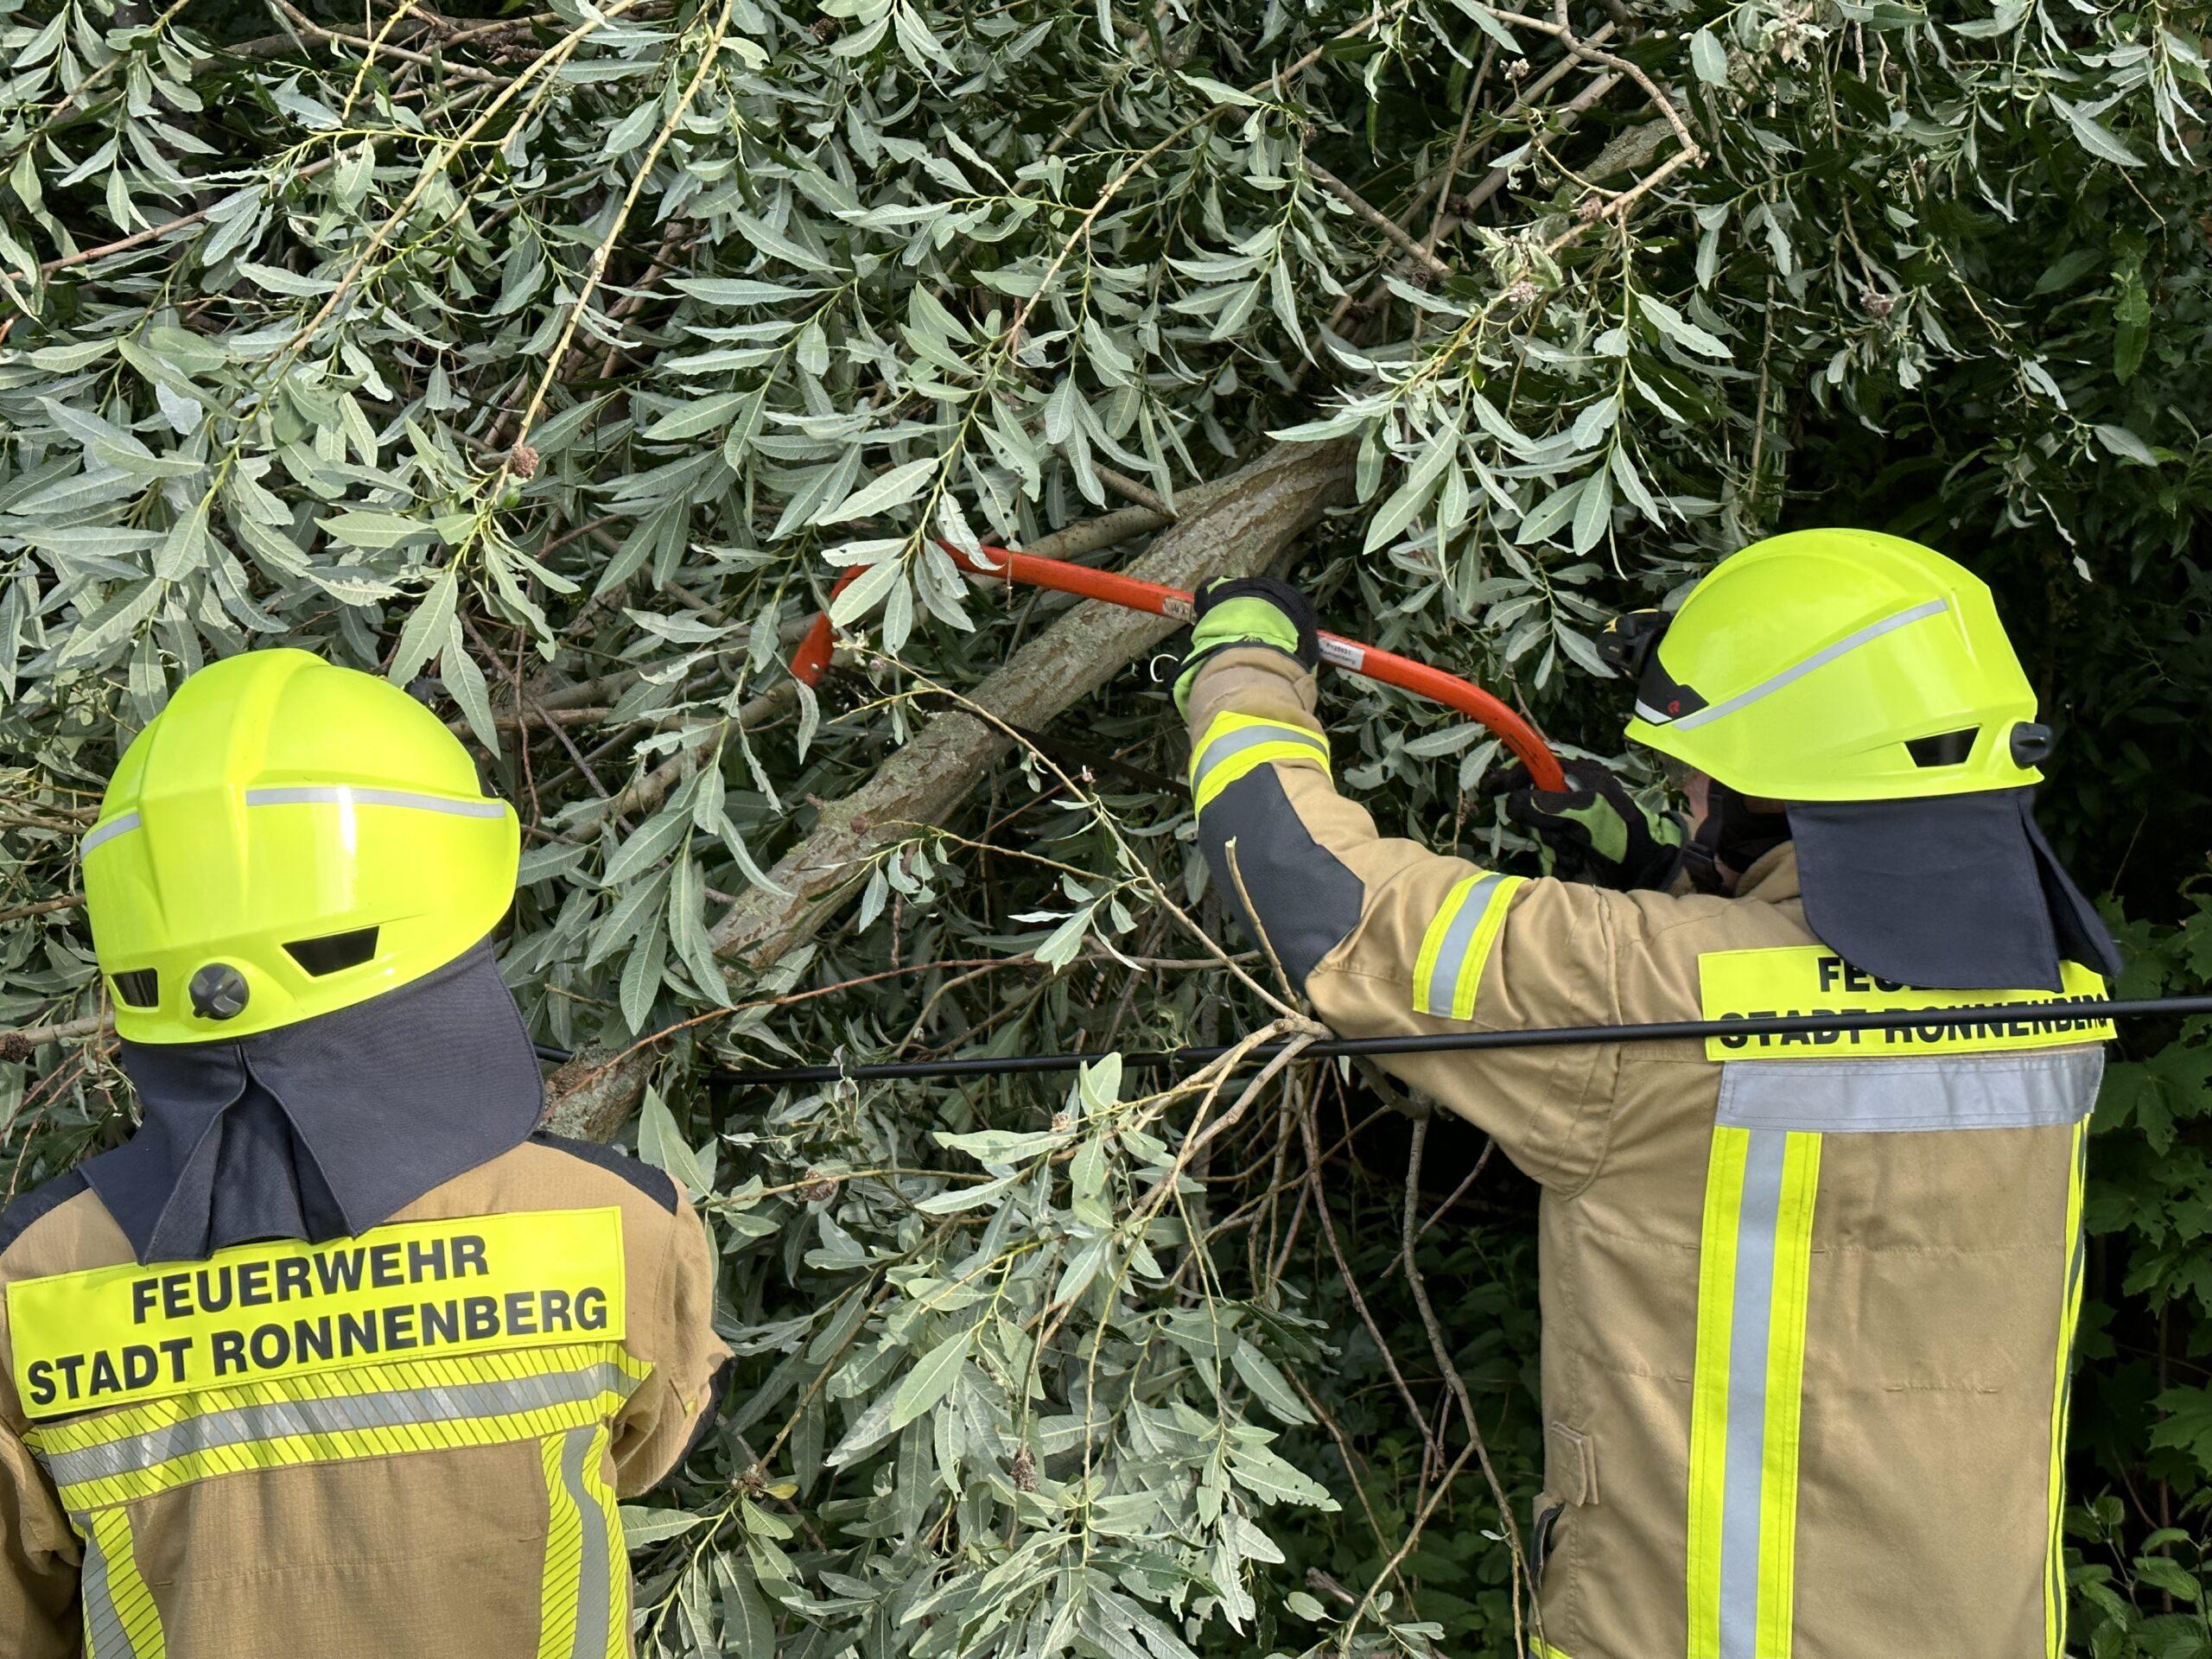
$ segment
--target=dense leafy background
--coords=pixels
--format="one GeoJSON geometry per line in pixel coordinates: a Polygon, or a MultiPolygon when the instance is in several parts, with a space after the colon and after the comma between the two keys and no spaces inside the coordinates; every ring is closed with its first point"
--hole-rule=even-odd
{"type": "MultiPolygon", "coordinates": [[[[1964,556],[1997,585],[2063,745],[2044,812],[2075,867],[2130,917],[2131,993],[2203,983],[2212,963],[2207,540],[2212,304],[2203,6],[1878,0],[1565,0],[1556,11],[1449,3],[635,0],[493,14],[415,4],[0,0],[0,1007],[7,1192],[130,1132],[80,914],[73,850],[118,747],[198,662],[258,644],[299,643],[417,685],[477,747],[528,826],[524,886],[505,959],[535,1028],[647,1091],[622,1135],[701,1193],[722,1248],[725,1319],[749,1367],[736,1419],[633,1529],[648,1645],[667,1654],[1146,1656],[1506,1651],[1516,1617],[1514,1528],[1536,1484],[1532,1192],[1465,1129],[1410,1122],[1360,1078],[1294,1065],[1261,1086],[1149,1088],[1106,1061],[1082,1081],[728,1096],[702,1075],[732,1058],[1152,1046],[1269,1030],[1263,963],[1216,957],[1166,696],[1140,664],[995,766],[944,821],[893,824],[831,902],[800,905],[779,962],[737,949],[728,916],[785,904],[766,868],[1065,607],[966,587],[930,539],[1030,542],[1075,524],[1112,562],[1281,435],[1350,464],[1358,506],[1315,524],[1289,562],[1333,624],[1471,673],[1524,702],[1557,737],[1614,756],[1619,697],[1586,642],[1595,622],[1771,528],[1848,520],[1910,532],[1964,556]],[[837,567],[855,568],[840,665],[816,697],[781,663],[837,567]]],[[[2212,1052],[2200,1031],[2134,1029],[2097,1121],[2092,1291],[2075,1424],[2077,1646],[2163,1659],[2212,1653],[2202,1589],[2212,1529],[2212,1052]]],[[[1329,693],[1356,787],[1389,823],[1507,860],[1491,743],[1432,709],[1341,681],[1329,693]]]]}

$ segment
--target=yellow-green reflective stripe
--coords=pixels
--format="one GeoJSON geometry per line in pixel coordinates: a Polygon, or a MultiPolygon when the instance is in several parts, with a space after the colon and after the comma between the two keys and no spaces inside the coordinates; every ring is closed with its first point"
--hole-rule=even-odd
{"type": "Polygon", "coordinates": [[[165,1643],[159,1612],[136,1562],[130,1523],[127,1511],[118,1508],[76,1514],[72,1518],[86,1545],[79,1583],[87,1659],[164,1659],[165,1643]]]}
{"type": "Polygon", "coordinates": [[[1810,1247],[1821,1147],[1818,1134],[1719,1127],[1713,1131],[1700,1248],[1698,1326],[1691,1428],[1688,1582],[1689,1659],[1789,1659],[1794,1610],[1794,1552],[1805,1333],[1809,1288],[1810,1247]]]}
{"type": "Polygon", "coordinates": [[[613,1365],[632,1387],[649,1374],[650,1367],[628,1355],[616,1343],[597,1343],[412,1360],[394,1359],[336,1371],[318,1370],[262,1377],[194,1395],[164,1398],[92,1415],[34,1426],[24,1438],[42,1458],[150,1433],[204,1414],[243,1406],[387,1392],[396,1389],[437,1389],[484,1382],[519,1379],[602,1363],[613,1365]]]}
{"type": "Polygon", "coordinates": [[[403,1367],[375,1367],[359,1376],[321,1374],[257,1383],[251,1389],[157,1402],[107,1418],[55,1426],[69,1434],[35,1429],[28,1439],[71,1509],[122,1503],[228,1473],[527,1440],[603,1423],[619,1411],[647,1369],[611,1345],[588,1351],[579,1370],[548,1372],[542,1368],[548,1351],[420,1363],[404,1368],[416,1387],[377,1389],[403,1367]],[[509,1379],[483,1380],[482,1372],[509,1370],[518,1360],[525,1369],[509,1379]],[[88,1440],[86,1432],[103,1429],[104,1438],[88,1440]]]}
{"type": "Polygon", "coordinates": [[[499,1418],[627,1395],[623,1372],[604,1363],[513,1380],[475,1382],[428,1388],[397,1388],[378,1392],[228,1407],[202,1412],[162,1429],[48,1457],[45,1466],[59,1486],[143,1471],[189,1456],[207,1456],[222,1449],[289,1437],[333,1434],[352,1430],[414,1428],[435,1436],[442,1426],[461,1420],[499,1418]]]}
{"type": "Polygon", "coordinates": [[[1795,1553],[1807,1320],[1808,1313],[1812,1227],[1822,1144],[1819,1134],[1792,1133],[1783,1140],[1781,1192],[1775,1225],[1776,1239],[1766,1382],[1766,1430],[1762,1453],[1758,1654],[1782,1659],[1789,1653],[1794,1620],[1795,1553]]]}
{"type": "Polygon", "coordinates": [[[1716,1127],[1711,1147],[1701,1227],[1689,1466],[1688,1554],[1688,1659],[1718,1659],[1719,1649],[1719,1562],[1727,1427],[1728,1373],[1738,1227],[1745,1159],[1752,1131],[1716,1127]]]}
{"type": "Polygon", "coordinates": [[[2087,1121],[2075,1124],[2071,1134],[2063,1239],[2066,1253],[2056,1355],[2047,1490],[2047,1543],[2044,1591],[2046,1659],[2063,1659],[2067,1612],[2063,1574],[2063,1466],[2070,1402],[2071,1357],[2083,1287],[2086,1243],[2082,1222],[2086,1171],[2087,1121]]]}
{"type": "Polygon", "coordinates": [[[1328,770],[1330,753],[1326,740],[1320,734],[1303,727],[1257,716],[1225,713],[1215,717],[1194,750],[1189,773],[1196,809],[1202,811],[1224,789],[1260,766],[1278,761],[1312,764],[1328,770]]]}
{"type": "Polygon", "coordinates": [[[584,1490],[595,1504],[599,1519],[599,1556],[602,1567],[596,1592],[605,1610],[600,1646],[588,1659],[627,1659],[630,1580],[626,1544],[621,1526],[616,1494],[605,1478],[604,1453],[607,1444],[607,1429],[602,1425],[594,1432],[582,1465],[584,1490]]]}
{"type": "Polygon", "coordinates": [[[1416,1012],[1465,1020],[1472,1017],[1484,968],[1509,910],[1511,896],[1524,879],[1478,871],[1453,885],[1425,931],[1414,973],[1413,1005],[1416,1012]]]}
{"type": "Polygon", "coordinates": [[[644,1380],[651,1368],[613,1343],[601,1342],[556,1347],[412,1360],[390,1360],[339,1371],[314,1371],[262,1377],[186,1396],[165,1398],[99,1414],[33,1427],[24,1438],[43,1457],[143,1435],[205,1414],[245,1406],[385,1393],[401,1389],[433,1389],[481,1382],[528,1378],[599,1364],[613,1365],[631,1386],[644,1380]]]}
{"type": "Polygon", "coordinates": [[[549,1525],[542,1571],[541,1622],[537,1659],[568,1659],[574,1653],[578,1615],[578,1578],[582,1558],[582,1520],[580,1509],[563,1472],[565,1437],[557,1435],[542,1440],[540,1448],[549,1504],[549,1525]]]}
{"type": "Polygon", "coordinates": [[[627,1625],[627,1565],[613,1493],[605,1482],[601,1469],[607,1442],[604,1427],[593,1427],[545,1439],[540,1449],[547,1489],[550,1525],[543,1569],[538,1659],[621,1659],[627,1625]]]}
{"type": "Polygon", "coordinates": [[[224,1475],[323,1462],[346,1461],[524,1441],[605,1420],[620,1409],[626,1395],[610,1392],[569,1405],[529,1412],[420,1427],[414,1426],[292,1435],[188,1455],[143,1471],[81,1483],[60,1489],[65,1503],[122,1503],[224,1475]]]}

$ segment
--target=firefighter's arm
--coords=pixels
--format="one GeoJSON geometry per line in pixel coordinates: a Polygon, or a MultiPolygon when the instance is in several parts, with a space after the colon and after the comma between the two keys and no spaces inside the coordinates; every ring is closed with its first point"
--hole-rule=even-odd
{"type": "MultiPolygon", "coordinates": [[[[1550,879],[1522,880],[1380,833],[1367,811],[1336,792],[1327,740],[1314,715],[1314,676],[1298,657],[1264,643],[1215,648],[1185,685],[1199,836],[1220,891],[1327,1025],[1347,1038],[1617,1021],[1617,936],[1634,921],[1628,897],[1550,879]]],[[[1538,1180],[1570,1188],[1588,1178],[1602,1145],[1617,1049],[1578,1046],[1552,1049],[1394,1057],[1383,1063],[1399,1077],[1495,1135],[1507,1154],[1538,1180]]]]}
{"type": "Polygon", "coordinates": [[[14,1429],[0,1420],[0,1649],[14,1659],[68,1659],[80,1650],[83,1639],[78,1606],[79,1555],[71,1530],[52,1489],[14,1429]]]}
{"type": "Polygon", "coordinates": [[[695,1211],[679,1197],[669,1219],[659,1290],[650,1306],[634,1310],[631,1346],[652,1364],[652,1373],[630,1398],[615,1426],[613,1449],[620,1497],[641,1495],[666,1478],[709,1429],[726,1389],[732,1356],[713,1327],[715,1268],[708,1233],[695,1211]]]}

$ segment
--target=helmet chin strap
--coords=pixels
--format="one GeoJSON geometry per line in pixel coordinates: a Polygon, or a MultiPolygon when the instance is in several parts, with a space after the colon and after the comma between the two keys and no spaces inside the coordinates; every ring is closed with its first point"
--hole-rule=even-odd
{"type": "Polygon", "coordinates": [[[1791,838],[1786,813],[1758,810],[1750,798],[1714,779],[1707,779],[1707,810],[1682,849],[1681,865],[1696,891],[1723,895],[1732,894],[1738,877],[1758,858],[1791,838]]]}

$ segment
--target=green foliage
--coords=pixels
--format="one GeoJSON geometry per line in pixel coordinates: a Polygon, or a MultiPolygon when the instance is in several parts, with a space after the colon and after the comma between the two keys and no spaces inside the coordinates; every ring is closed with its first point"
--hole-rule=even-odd
{"type": "MultiPolygon", "coordinates": [[[[784,890],[772,861],[1062,607],[968,585],[938,543],[1025,543],[1124,505],[1185,502],[1283,435],[1351,449],[1360,509],[1321,524],[1295,564],[1327,623],[1484,679],[1603,755],[1620,747],[1593,627],[1774,527],[1856,520],[1944,544],[1997,584],[2063,745],[2044,817],[2139,918],[2132,991],[2203,982],[2212,938],[2202,903],[2212,645],[2202,529],[2212,497],[2204,5],[1642,0],[1524,13],[1472,0],[963,5],[954,0],[618,0],[482,18],[411,6],[0,1],[0,1126],[15,1192],[129,1133],[77,888],[74,848],[118,747],[206,658],[281,640],[410,682],[479,747],[525,822],[524,886],[502,960],[539,1037],[653,1058],[636,1144],[702,1198],[721,1249],[723,1319],[747,1364],[737,1419],[632,1526],[652,1651],[1179,1659],[1185,1654],[1508,1652],[1517,1613],[1510,1528],[1535,1488],[1535,1309],[1526,1193],[1441,1127],[1425,1170],[1360,1078],[1295,1066],[1258,1089],[1141,1090],[1103,1060],[1070,1095],[1023,1082],[725,1098],[701,1081],[714,1064],[770,1057],[1152,1047],[1268,1029],[1264,962],[1217,958],[1165,688],[1128,673],[853,878],[781,962],[730,968],[717,918],[784,890]],[[781,664],[842,569],[842,665],[817,696],[781,664]],[[1498,1479],[1472,1464],[1457,1378],[1498,1479]]],[[[2081,1617],[2099,1656],[2201,1654],[2212,1294],[2203,1035],[2169,1031],[2131,1048],[2097,1124],[2091,1291],[2075,1421],[2081,1617]]],[[[1337,681],[1342,776],[1391,825],[1510,861],[1527,851],[1496,816],[1493,741],[1435,709],[1337,681]]]]}
{"type": "MultiPolygon", "coordinates": [[[[2070,1564],[2091,1653],[2183,1659],[2212,1653],[2205,1598],[2212,1494],[2212,1028],[2195,1019],[2179,1036],[2111,1068],[2094,1123],[2085,1219],[2098,1269],[2091,1281],[2104,1292],[2086,1306],[2073,1423],[2078,1465],[2090,1451],[2102,1478],[2118,1483],[2068,1517],[2080,1554],[2070,1564]]],[[[2199,884],[2183,893],[2183,918],[2177,927],[2136,926],[2125,936],[2132,960],[2122,994],[2152,995],[2212,981],[2212,900],[2199,884]]]]}
{"type": "MultiPolygon", "coordinates": [[[[2107,1497],[2068,1516],[2068,1532],[2082,1541],[2087,1561],[2072,1567],[2069,1573],[2085,1617],[2079,1635],[2092,1658],[2150,1654],[2158,1659],[2200,1659],[2212,1652],[2212,1611],[2208,1611],[2207,1589],[2212,1583],[2212,1566],[2203,1538],[2181,1528],[2160,1528],[2150,1533],[2130,1552],[2125,1506],[2118,1497],[2107,1497]]],[[[2199,1502],[2189,1507],[2201,1518],[2204,1505],[2199,1502]]]]}

